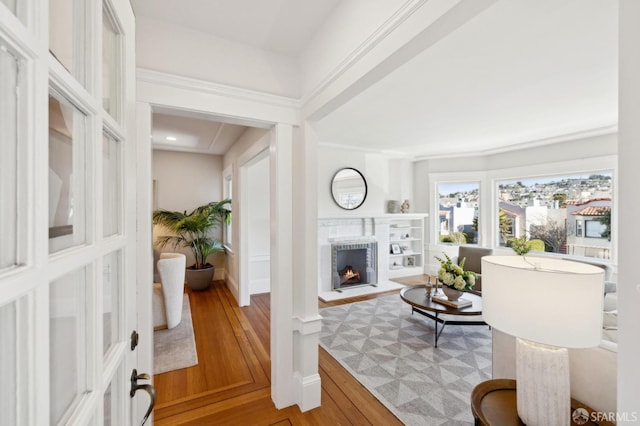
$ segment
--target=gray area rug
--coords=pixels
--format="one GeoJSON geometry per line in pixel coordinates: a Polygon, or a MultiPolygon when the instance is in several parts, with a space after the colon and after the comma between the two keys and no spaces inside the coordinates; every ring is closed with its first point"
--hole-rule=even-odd
{"type": "Polygon", "coordinates": [[[188,295],[184,294],[183,306],[181,322],[177,326],[172,329],[159,330],[154,332],[154,375],[170,371],[197,365],[198,361],[190,307],[188,295]]]}
{"type": "Polygon", "coordinates": [[[403,422],[408,425],[441,425],[474,424],[470,408],[470,393],[475,385],[491,377],[491,335],[488,326],[459,326],[447,325],[438,342],[438,348],[434,348],[434,325],[432,320],[418,314],[411,314],[411,307],[400,299],[399,294],[370,300],[322,309],[320,313],[323,318],[320,344],[378,399],[403,422]]]}

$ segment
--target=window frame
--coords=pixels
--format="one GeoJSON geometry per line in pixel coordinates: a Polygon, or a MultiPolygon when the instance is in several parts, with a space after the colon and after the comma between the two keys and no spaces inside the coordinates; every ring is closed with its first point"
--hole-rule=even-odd
{"type": "MultiPolygon", "coordinates": [[[[507,254],[512,250],[499,245],[498,232],[498,182],[508,180],[522,180],[540,177],[559,176],[567,176],[583,174],[612,173],[612,180],[611,255],[609,259],[600,259],[605,263],[615,264],[617,260],[618,242],[617,218],[618,214],[618,174],[617,155],[606,155],[575,160],[571,159],[560,161],[483,170],[459,172],[436,172],[428,174],[430,192],[429,223],[429,251],[435,254],[445,251],[451,253],[451,244],[438,242],[439,217],[438,212],[439,201],[438,188],[438,183],[480,181],[479,232],[478,246],[493,248],[496,255],[507,254]]],[[[581,258],[574,255],[546,253],[548,255],[581,258]]]]}

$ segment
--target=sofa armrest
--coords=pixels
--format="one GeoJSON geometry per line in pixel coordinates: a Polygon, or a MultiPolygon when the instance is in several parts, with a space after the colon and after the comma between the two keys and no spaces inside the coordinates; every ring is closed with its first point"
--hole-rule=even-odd
{"type": "Polygon", "coordinates": [[[604,291],[605,295],[609,293],[613,293],[617,292],[617,284],[614,282],[609,281],[605,281],[604,286],[604,291]]]}

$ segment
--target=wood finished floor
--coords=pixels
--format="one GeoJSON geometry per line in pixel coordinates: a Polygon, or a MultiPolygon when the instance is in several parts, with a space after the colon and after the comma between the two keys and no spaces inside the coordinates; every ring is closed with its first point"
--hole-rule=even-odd
{"type": "MultiPolygon", "coordinates": [[[[222,281],[217,281],[208,291],[189,293],[199,363],[195,366],[153,376],[157,394],[157,403],[154,412],[155,424],[159,426],[170,425],[402,425],[400,421],[323,349],[319,348],[319,371],[322,382],[322,407],[303,413],[295,406],[277,410],[270,398],[270,337],[269,333],[270,301],[268,294],[252,296],[250,307],[238,307],[233,296],[222,281]]],[[[384,293],[325,303],[320,301],[320,308],[388,295],[384,293]]]]}

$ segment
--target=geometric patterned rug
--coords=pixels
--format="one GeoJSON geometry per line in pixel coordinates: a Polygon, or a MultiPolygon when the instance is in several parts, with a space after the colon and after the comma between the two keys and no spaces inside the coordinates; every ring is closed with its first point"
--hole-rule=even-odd
{"type": "Polygon", "coordinates": [[[447,325],[438,341],[438,348],[434,348],[434,321],[418,314],[411,315],[411,308],[397,294],[370,300],[321,309],[320,313],[323,318],[320,345],[406,425],[463,425],[474,424],[470,408],[470,394],[476,384],[491,378],[491,333],[488,326],[465,326],[447,325]]]}

